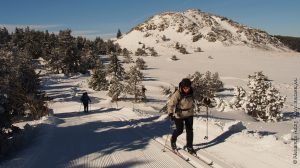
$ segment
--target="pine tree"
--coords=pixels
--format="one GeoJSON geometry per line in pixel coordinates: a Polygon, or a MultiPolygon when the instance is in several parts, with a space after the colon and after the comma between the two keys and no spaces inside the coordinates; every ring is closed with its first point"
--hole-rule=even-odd
{"type": "Polygon", "coordinates": [[[134,61],[133,60],[131,56],[130,55],[129,51],[125,48],[124,48],[122,52],[123,53],[124,61],[122,62],[126,63],[130,63],[134,61]]]}
{"type": "MultiPolygon", "coordinates": [[[[54,68],[54,64],[50,65],[50,62],[52,58],[53,54],[55,57],[54,51],[57,51],[57,55],[59,55],[58,50],[58,36],[53,33],[51,34],[47,33],[49,32],[47,30],[44,39],[44,41],[42,57],[46,62],[46,66],[51,69],[53,70],[55,69],[55,72],[58,73],[60,68],[54,68]]],[[[58,60],[56,57],[55,60],[58,60]]],[[[52,61],[53,62],[55,63],[55,61],[52,61]]]]}
{"type": "Polygon", "coordinates": [[[48,56],[49,60],[48,58],[46,66],[51,69],[54,73],[59,74],[62,69],[63,63],[62,64],[63,59],[60,56],[59,48],[52,48],[50,51],[49,55],[48,56]]]}
{"type": "Polygon", "coordinates": [[[130,53],[127,48],[123,48],[122,53],[123,56],[129,56],[130,54],[130,53]]]}
{"type": "Polygon", "coordinates": [[[136,52],[135,51],[135,56],[147,56],[148,55],[144,49],[138,48],[136,52]]]}
{"type": "Polygon", "coordinates": [[[119,100],[119,97],[124,90],[124,86],[119,79],[114,76],[111,80],[110,83],[111,83],[109,87],[109,90],[107,95],[111,97],[113,99],[110,101],[114,102],[119,100]]]}
{"type": "Polygon", "coordinates": [[[249,79],[248,86],[250,88],[250,92],[247,96],[246,108],[246,112],[250,115],[259,120],[263,120],[266,121],[270,120],[272,121],[276,121],[281,118],[280,110],[283,106],[286,98],[280,95],[279,91],[273,87],[272,87],[271,83],[268,79],[263,73],[264,72],[255,72],[255,74],[253,75],[249,75],[249,79]]]}
{"type": "Polygon", "coordinates": [[[107,72],[110,76],[114,76],[120,80],[121,82],[125,77],[125,71],[121,63],[116,54],[112,54],[109,59],[110,59],[110,62],[108,66],[107,72]]]}
{"type": "Polygon", "coordinates": [[[95,50],[96,54],[99,55],[104,55],[108,54],[106,52],[106,48],[104,44],[105,44],[104,40],[99,37],[95,37],[97,38],[93,41],[94,45],[93,43],[95,50]]]}
{"type": "Polygon", "coordinates": [[[146,62],[141,58],[137,58],[136,63],[137,68],[139,68],[141,70],[145,70],[147,67],[146,62]]]}
{"type": "Polygon", "coordinates": [[[116,36],[118,39],[121,38],[122,34],[120,30],[121,29],[118,29],[117,36],[116,36]]]}
{"type": "Polygon", "coordinates": [[[117,51],[116,47],[113,41],[112,40],[108,40],[104,43],[105,51],[106,49],[106,54],[110,54],[118,52],[117,51]]]}
{"type": "Polygon", "coordinates": [[[183,54],[189,54],[186,49],[187,48],[182,47],[184,46],[182,44],[180,48],[179,47],[179,52],[183,54]]]}
{"type": "Polygon", "coordinates": [[[78,72],[79,68],[79,64],[80,56],[78,53],[77,47],[76,46],[74,37],[71,35],[71,31],[70,29],[66,29],[68,30],[60,31],[58,36],[59,40],[59,52],[58,50],[61,59],[62,59],[61,63],[62,63],[61,68],[64,74],[66,74],[78,72]]]}
{"type": "Polygon", "coordinates": [[[175,49],[179,50],[180,48],[179,42],[176,42],[175,47],[175,49]]]}
{"type": "Polygon", "coordinates": [[[6,28],[6,27],[1,28],[0,26],[0,49],[4,47],[6,45],[7,45],[11,38],[11,37],[7,29],[6,28]]]}
{"type": "Polygon", "coordinates": [[[134,99],[136,103],[139,99],[141,100],[143,95],[142,88],[142,86],[140,84],[142,81],[144,77],[142,72],[138,70],[139,69],[135,66],[131,67],[130,66],[130,71],[128,73],[128,79],[126,81],[127,85],[126,86],[126,93],[131,94],[129,95],[134,95],[134,99]]]}
{"type": "Polygon", "coordinates": [[[0,85],[0,96],[5,100],[5,105],[0,105],[5,108],[4,112],[9,113],[7,116],[25,116],[25,111],[28,111],[26,118],[27,117],[31,119],[37,119],[41,117],[45,111],[46,106],[45,105],[46,98],[44,93],[40,91],[40,82],[39,75],[35,72],[35,68],[30,57],[26,55],[27,53],[20,51],[15,51],[7,53],[0,52],[3,57],[0,71],[1,76],[0,85]]]}
{"type": "Polygon", "coordinates": [[[154,47],[150,47],[152,48],[149,48],[150,52],[150,55],[153,56],[158,56],[158,54],[155,50],[154,47]]]}
{"type": "Polygon", "coordinates": [[[235,87],[234,90],[234,96],[232,100],[231,99],[230,103],[233,107],[235,109],[243,109],[245,105],[246,101],[246,92],[242,87],[238,86],[239,87],[235,87]]]}
{"type": "Polygon", "coordinates": [[[104,66],[100,60],[98,60],[95,68],[93,69],[93,73],[91,78],[89,82],[89,87],[93,89],[98,91],[103,90],[107,90],[109,85],[107,80],[106,79],[106,72],[104,66]]]}
{"type": "Polygon", "coordinates": [[[199,73],[201,72],[196,72],[192,75],[189,75],[188,79],[189,78],[191,79],[193,88],[196,108],[196,110],[200,111],[201,106],[203,106],[202,101],[204,97],[212,99],[215,95],[215,94],[219,89],[223,88],[223,83],[219,78],[219,77],[218,73],[213,74],[209,71],[208,71],[204,74],[199,73]]]}
{"type": "Polygon", "coordinates": [[[81,48],[80,55],[80,67],[79,71],[82,73],[86,73],[88,69],[91,69],[95,67],[97,63],[96,64],[97,56],[96,51],[93,45],[93,43],[87,40],[86,40],[81,48]]]}
{"type": "Polygon", "coordinates": [[[25,44],[24,37],[24,30],[20,28],[16,28],[14,33],[12,35],[12,40],[11,38],[12,45],[16,47],[20,50],[23,50],[26,43],[25,44]]]}
{"type": "Polygon", "coordinates": [[[176,55],[173,55],[171,58],[171,60],[175,61],[179,60],[176,55]]]}
{"type": "Polygon", "coordinates": [[[203,52],[201,48],[199,47],[197,47],[195,51],[196,52],[203,52]]]}

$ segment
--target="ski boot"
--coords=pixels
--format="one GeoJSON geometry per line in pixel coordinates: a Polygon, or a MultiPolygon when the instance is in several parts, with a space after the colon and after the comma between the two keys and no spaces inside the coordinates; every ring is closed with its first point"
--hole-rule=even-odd
{"type": "Polygon", "coordinates": [[[171,142],[171,146],[172,150],[177,150],[176,142],[171,142]]]}
{"type": "Polygon", "coordinates": [[[194,147],[187,147],[188,154],[189,152],[190,154],[195,155],[196,153],[196,151],[192,148],[194,147]]]}

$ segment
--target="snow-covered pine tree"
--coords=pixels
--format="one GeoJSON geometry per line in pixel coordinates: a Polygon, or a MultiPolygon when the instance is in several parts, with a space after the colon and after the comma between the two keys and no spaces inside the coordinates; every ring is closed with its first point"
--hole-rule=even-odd
{"type": "Polygon", "coordinates": [[[145,70],[147,67],[146,62],[141,58],[137,58],[136,63],[137,68],[139,68],[141,70],[145,70]]]}
{"type": "Polygon", "coordinates": [[[202,102],[201,104],[203,98],[206,97],[212,99],[217,91],[222,88],[223,88],[223,83],[219,78],[218,72],[212,75],[210,71],[207,71],[206,74],[202,74],[198,71],[193,74],[194,75],[189,75],[188,79],[189,78],[191,79],[194,93],[195,103],[196,101],[195,106],[196,104],[195,110],[200,111],[200,106],[203,106],[202,102]]]}
{"type": "Polygon", "coordinates": [[[78,55],[78,50],[76,46],[75,39],[71,34],[71,30],[69,29],[62,31],[59,32],[58,39],[59,39],[58,43],[58,52],[61,60],[60,62],[62,63],[61,68],[64,74],[68,75],[70,73],[74,73],[78,72],[79,66],[78,61],[79,63],[80,57],[79,53],[78,55]]]}
{"type": "Polygon", "coordinates": [[[142,72],[138,70],[137,66],[132,66],[127,74],[128,75],[128,79],[126,81],[126,87],[125,89],[127,94],[134,95],[134,98],[135,102],[142,99],[142,94],[143,96],[142,90],[142,86],[140,85],[144,77],[142,72]]]}
{"type": "Polygon", "coordinates": [[[94,68],[96,67],[98,63],[96,63],[97,57],[96,51],[93,46],[93,45],[90,41],[86,41],[85,43],[84,41],[82,48],[80,52],[80,71],[81,73],[85,73],[89,70],[88,69],[94,68]]]}
{"type": "Polygon", "coordinates": [[[174,92],[172,92],[170,87],[168,87],[160,86],[161,90],[161,93],[169,98],[172,94],[174,92]]]}
{"type": "Polygon", "coordinates": [[[121,82],[125,77],[125,71],[121,63],[116,54],[112,54],[109,59],[110,59],[110,63],[108,64],[107,73],[108,75],[117,77],[121,82]]]}
{"type": "Polygon", "coordinates": [[[197,47],[195,51],[196,52],[203,52],[201,48],[202,47],[197,47]]]}
{"type": "Polygon", "coordinates": [[[122,50],[122,54],[125,58],[125,56],[129,56],[130,54],[130,53],[127,48],[123,48],[122,50]]]}
{"type": "Polygon", "coordinates": [[[107,90],[109,85],[107,80],[106,79],[106,73],[105,68],[101,61],[99,60],[98,59],[95,68],[93,69],[93,73],[91,78],[89,82],[89,87],[97,91],[103,90],[107,90]]]}
{"type": "Polygon", "coordinates": [[[232,100],[231,99],[230,103],[234,109],[243,109],[245,105],[246,101],[246,92],[242,87],[238,86],[234,88],[234,96],[232,100]]]}
{"type": "Polygon", "coordinates": [[[170,41],[169,37],[168,39],[164,34],[161,39],[164,41],[170,41]]]}
{"type": "Polygon", "coordinates": [[[123,62],[126,63],[130,63],[134,62],[131,56],[129,55],[124,55],[124,59],[123,62]]]}
{"type": "Polygon", "coordinates": [[[175,49],[179,50],[180,48],[179,42],[176,42],[175,47],[175,49]]]}
{"type": "Polygon", "coordinates": [[[175,61],[179,60],[176,55],[173,55],[171,58],[171,60],[175,61]]]}
{"type": "Polygon", "coordinates": [[[113,99],[110,101],[114,102],[119,100],[119,97],[124,90],[124,86],[118,78],[114,76],[114,78],[113,76],[110,82],[111,83],[109,87],[109,91],[108,91],[107,95],[111,97],[113,99]]]}
{"type": "Polygon", "coordinates": [[[123,48],[122,53],[122,54],[124,58],[123,62],[126,63],[130,63],[134,62],[131,56],[130,57],[130,53],[127,48],[123,48]]]}
{"type": "Polygon", "coordinates": [[[179,52],[183,54],[189,54],[185,47],[184,48],[182,44],[180,48],[179,47],[179,52]]]}
{"type": "Polygon", "coordinates": [[[158,54],[155,50],[154,47],[150,47],[149,49],[151,57],[152,56],[158,56],[158,54]]]}
{"type": "Polygon", "coordinates": [[[143,49],[140,48],[139,47],[135,53],[135,56],[148,56],[147,52],[143,49]]]}
{"type": "Polygon", "coordinates": [[[272,86],[270,81],[268,79],[263,73],[264,72],[255,72],[255,74],[253,75],[249,75],[249,79],[248,86],[250,88],[250,92],[247,97],[246,108],[246,112],[250,115],[259,120],[268,121],[276,121],[280,119],[281,118],[280,109],[283,107],[286,97],[281,96],[278,90],[272,86]]]}

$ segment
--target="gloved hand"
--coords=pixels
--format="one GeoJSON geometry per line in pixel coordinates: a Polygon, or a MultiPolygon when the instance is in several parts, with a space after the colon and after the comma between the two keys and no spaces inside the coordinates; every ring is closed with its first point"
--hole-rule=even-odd
{"type": "Polygon", "coordinates": [[[203,99],[203,103],[208,106],[211,104],[211,100],[208,98],[206,97],[203,99]]]}
{"type": "Polygon", "coordinates": [[[168,115],[170,120],[174,120],[174,118],[175,118],[173,113],[169,113],[168,115]]]}

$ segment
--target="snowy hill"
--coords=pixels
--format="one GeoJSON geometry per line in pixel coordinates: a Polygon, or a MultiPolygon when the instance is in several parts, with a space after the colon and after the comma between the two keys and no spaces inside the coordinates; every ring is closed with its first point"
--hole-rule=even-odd
{"type": "Polygon", "coordinates": [[[179,51],[175,49],[176,43],[185,47],[189,53],[193,53],[199,46],[204,51],[217,47],[236,46],[236,45],[247,46],[251,48],[258,48],[268,50],[290,50],[282,44],[278,39],[268,34],[267,32],[240,24],[225,17],[214,15],[197,10],[189,10],[182,12],[167,12],[156,15],[150,18],[146,21],[133,28],[133,29],[121,38],[116,41],[118,43],[124,48],[130,49],[133,53],[139,48],[145,47],[148,54],[147,48],[153,48],[160,54],[179,51]]]}

